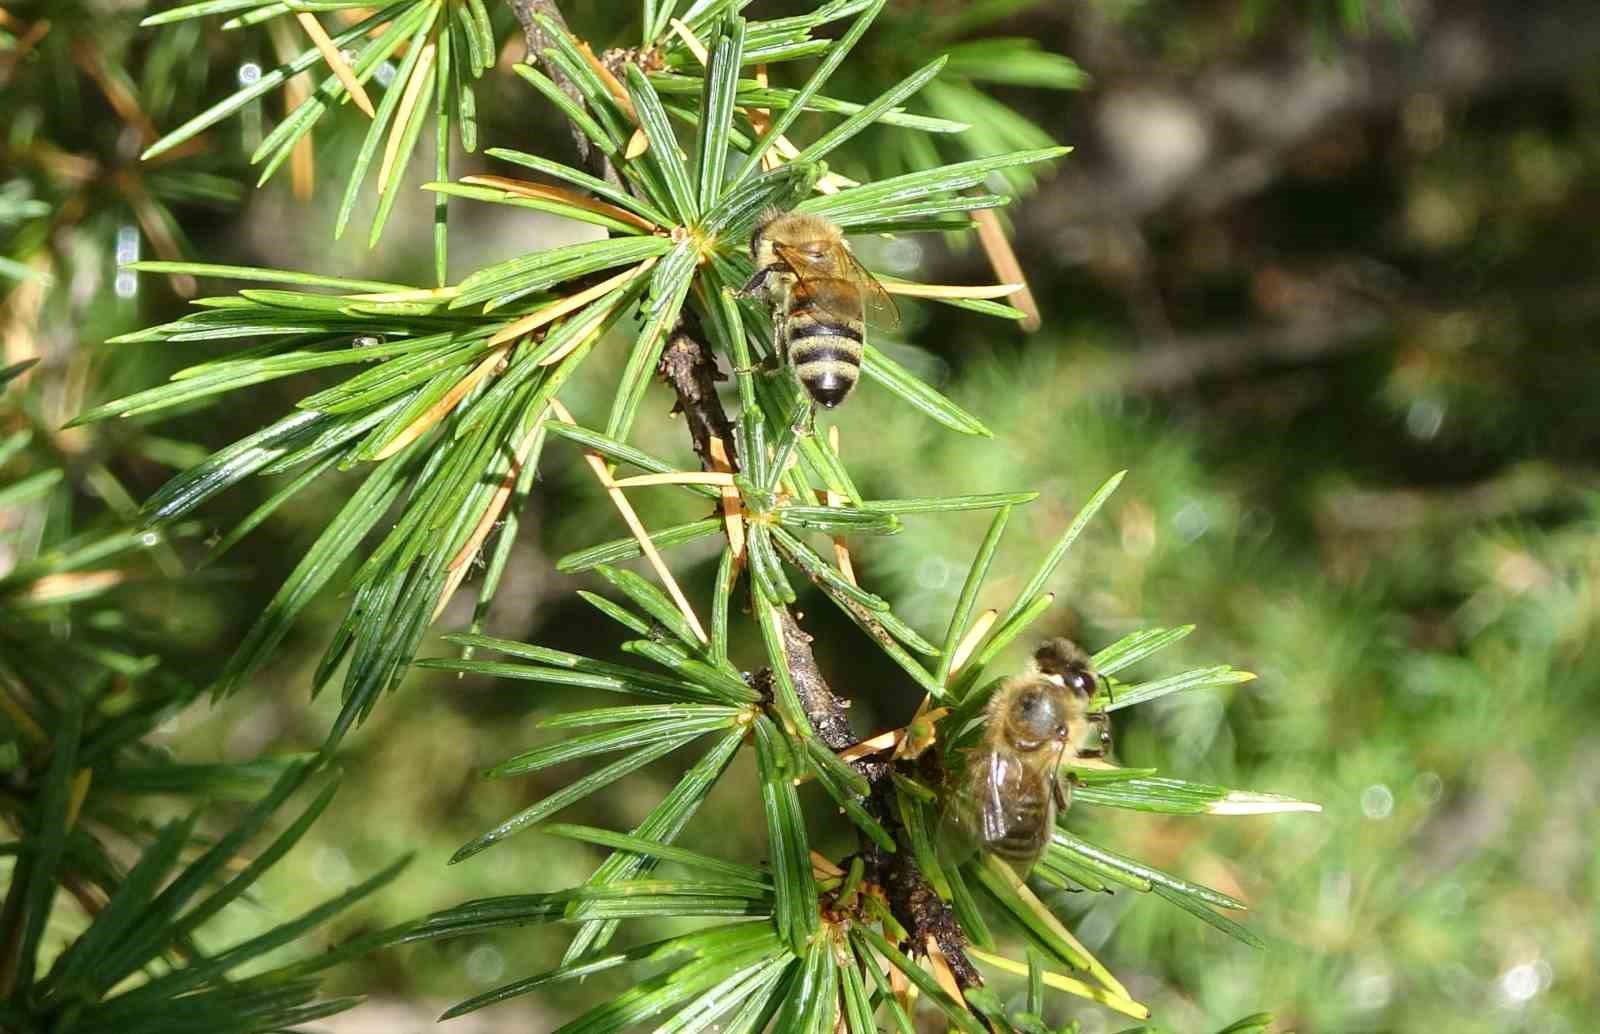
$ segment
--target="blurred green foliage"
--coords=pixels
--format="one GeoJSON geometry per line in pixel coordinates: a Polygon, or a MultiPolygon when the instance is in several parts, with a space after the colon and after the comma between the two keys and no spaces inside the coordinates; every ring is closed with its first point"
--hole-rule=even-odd
{"type": "Polygon", "coordinates": [[[0,758],[5,890],[0,910],[0,1025],[19,1034],[119,1030],[160,1034],[184,1030],[254,1034],[336,1014],[356,1004],[354,998],[321,998],[313,974],[343,956],[329,952],[311,962],[264,969],[261,961],[392,879],[397,866],[287,922],[260,924],[219,952],[215,948],[259,878],[295,844],[333,796],[331,782],[297,820],[253,855],[241,854],[320,765],[267,757],[236,763],[183,762],[152,739],[156,730],[196,703],[204,688],[184,663],[206,654],[204,631],[160,611],[179,594],[177,547],[199,530],[193,524],[157,531],[130,527],[115,512],[124,499],[115,477],[39,417],[26,381],[37,371],[32,360],[0,368],[0,590],[0,758]],[[268,791],[227,828],[225,804],[268,791]],[[111,507],[84,505],[75,474],[111,507]],[[194,802],[181,817],[170,815],[174,800],[194,802]]]}

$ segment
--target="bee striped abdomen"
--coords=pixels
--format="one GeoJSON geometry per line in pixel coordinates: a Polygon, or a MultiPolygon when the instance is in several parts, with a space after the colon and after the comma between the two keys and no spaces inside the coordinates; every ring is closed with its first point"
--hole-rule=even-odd
{"type": "Polygon", "coordinates": [[[1047,758],[1044,750],[1017,753],[1003,743],[1003,730],[991,726],[986,743],[969,760],[957,798],[956,816],[974,846],[1011,864],[1018,872],[1025,873],[1040,859],[1049,843],[1056,815],[1056,800],[1053,793],[1054,765],[1040,765],[1047,758]]]}
{"type": "Polygon", "coordinates": [[[1033,781],[1033,785],[1014,785],[1010,788],[1016,793],[1009,801],[1009,820],[998,838],[991,839],[984,845],[989,851],[1007,861],[1029,867],[1038,860],[1047,845],[1054,825],[1055,811],[1054,802],[1049,789],[1042,781],[1033,781]]]}
{"type": "Polygon", "coordinates": [[[863,320],[842,318],[838,313],[841,306],[837,301],[826,307],[811,297],[811,292],[801,288],[793,291],[792,304],[784,320],[784,337],[789,359],[799,380],[817,403],[830,408],[842,402],[858,380],[863,350],[863,320]]]}

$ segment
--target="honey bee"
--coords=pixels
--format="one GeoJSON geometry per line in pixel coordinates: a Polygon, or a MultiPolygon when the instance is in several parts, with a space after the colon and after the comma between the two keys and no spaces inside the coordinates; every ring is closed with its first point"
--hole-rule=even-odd
{"type": "Polygon", "coordinates": [[[775,338],[778,349],[812,399],[827,409],[840,405],[858,381],[863,352],[866,320],[869,307],[892,323],[898,317],[893,303],[880,283],[854,257],[841,229],[824,218],[800,213],[773,211],[764,214],[751,237],[751,251],[757,270],[743,290],[749,295],[763,290],[775,305],[775,338]]]}
{"type": "Polygon", "coordinates": [[[1064,758],[1104,757],[1110,742],[1105,712],[1089,712],[1098,681],[1087,654],[1068,638],[1053,638],[1040,645],[1028,673],[1002,681],[987,705],[981,742],[970,752],[953,802],[954,816],[969,844],[1009,862],[1023,875],[1039,860],[1050,842],[1057,812],[1070,804],[1070,789],[1057,775],[1064,758]],[[1084,747],[1085,732],[1098,724],[1100,731],[1097,746],[1084,747]]]}

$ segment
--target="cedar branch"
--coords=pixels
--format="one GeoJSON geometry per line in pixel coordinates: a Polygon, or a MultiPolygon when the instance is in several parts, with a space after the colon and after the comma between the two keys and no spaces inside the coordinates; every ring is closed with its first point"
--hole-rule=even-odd
{"type": "MultiPolygon", "coordinates": [[[[544,53],[551,43],[536,19],[536,15],[543,15],[562,30],[570,33],[566,21],[554,0],[506,0],[522,27],[530,64],[540,65],[560,90],[579,107],[584,106],[584,99],[578,87],[555,63],[545,60],[544,53]]],[[[609,160],[593,146],[581,129],[576,124],[568,124],[580,160],[589,165],[591,169],[614,186],[622,185],[609,160]]]]}
{"type": "MultiPolygon", "coordinates": [[[[860,850],[871,879],[885,888],[894,917],[910,934],[910,947],[922,953],[931,938],[960,987],[982,986],[982,978],[965,953],[966,938],[950,906],[944,902],[921,872],[910,849],[887,853],[863,836],[860,850]]],[[[705,469],[714,470],[717,460],[712,443],[714,439],[737,470],[737,458],[733,453],[733,426],[713,385],[720,375],[709,347],[683,322],[674,332],[657,370],[678,397],[675,410],[685,417],[696,453],[705,469]]],[[[779,608],[783,645],[791,680],[809,720],[822,742],[835,751],[847,750],[857,742],[847,716],[848,701],[833,694],[811,650],[812,639],[785,608],[779,608]]],[[[863,807],[898,840],[904,840],[893,803],[892,765],[876,758],[854,762],[872,787],[863,807]]],[[[770,671],[758,675],[758,686],[771,680],[770,671]]]]}
{"type": "MultiPolygon", "coordinates": [[[[733,425],[716,391],[714,382],[723,379],[698,327],[686,318],[674,329],[659,361],[658,372],[678,397],[673,411],[684,416],[695,452],[704,470],[734,472],[740,469],[734,446],[733,425]]],[[[923,953],[932,942],[960,988],[982,985],[982,979],[966,954],[966,938],[950,906],[940,898],[918,867],[912,851],[885,852],[863,836],[861,854],[873,879],[886,889],[894,918],[907,930],[911,949],[923,953]]],[[[848,701],[833,695],[811,651],[811,640],[786,609],[779,608],[785,655],[791,678],[803,707],[820,739],[834,751],[847,749],[857,741],[846,714],[848,701]]],[[[891,763],[865,759],[855,763],[872,788],[863,805],[897,840],[905,841],[892,800],[891,763]]],[[[554,0],[507,0],[522,25],[531,60],[541,60],[548,41],[534,17],[541,13],[564,30],[567,26],[554,0]]],[[[581,157],[598,166],[607,180],[621,187],[611,163],[592,149],[576,125],[571,127],[581,157]]],[[[547,61],[544,69],[570,98],[583,103],[575,85],[547,61]]],[[[730,520],[730,535],[737,520],[730,520]]]]}

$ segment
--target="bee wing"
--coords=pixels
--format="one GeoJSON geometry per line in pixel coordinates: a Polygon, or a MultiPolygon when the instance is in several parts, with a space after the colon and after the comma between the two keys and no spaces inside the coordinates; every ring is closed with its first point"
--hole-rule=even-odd
{"type": "Polygon", "coordinates": [[[986,848],[1008,838],[1019,825],[1028,821],[1025,799],[1029,795],[1019,791],[1038,778],[1038,774],[1021,758],[1002,750],[980,748],[971,755],[952,803],[953,816],[976,847],[986,848]]]}
{"type": "Polygon", "coordinates": [[[869,322],[888,327],[898,326],[901,321],[898,307],[891,296],[874,274],[865,268],[848,248],[844,248],[847,264],[862,287],[869,322]]]}
{"type": "Polygon", "coordinates": [[[1004,837],[1010,824],[1007,819],[1009,807],[1004,788],[1007,778],[1007,759],[998,752],[993,752],[988,756],[981,788],[983,798],[980,802],[982,834],[986,843],[993,842],[1004,837]]]}
{"type": "Polygon", "coordinates": [[[992,778],[995,755],[989,752],[973,751],[968,756],[966,768],[959,783],[947,797],[940,823],[939,840],[941,861],[953,868],[958,868],[977,855],[986,843],[986,827],[992,824],[994,798],[989,790],[999,784],[992,778]]]}
{"type": "Polygon", "coordinates": [[[867,320],[879,325],[893,326],[899,323],[899,309],[876,277],[859,262],[847,247],[839,245],[825,258],[814,256],[801,249],[775,241],[771,243],[775,252],[798,280],[806,286],[813,302],[835,317],[845,320],[867,320]]]}

